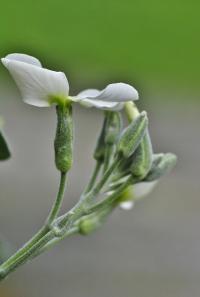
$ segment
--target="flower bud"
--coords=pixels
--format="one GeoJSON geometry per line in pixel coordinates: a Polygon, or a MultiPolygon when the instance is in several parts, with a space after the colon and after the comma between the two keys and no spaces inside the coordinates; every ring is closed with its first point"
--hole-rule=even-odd
{"type": "Polygon", "coordinates": [[[56,135],[54,143],[55,153],[55,161],[57,169],[62,172],[66,172],[71,168],[73,160],[73,133],[72,112],[72,108],[71,104],[67,104],[63,105],[59,105],[56,107],[57,113],[57,128],[56,135]]]}
{"type": "Polygon", "coordinates": [[[100,228],[101,223],[97,215],[92,215],[94,214],[83,217],[80,221],[79,226],[79,230],[80,234],[85,235],[87,235],[91,233],[97,229],[99,226],[100,228]]]}
{"type": "Polygon", "coordinates": [[[146,176],[150,169],[152,165],[152,157],[153,155],[152,150],[152,146],[150,137],[148,131],[147,131],[142,140],[140,144],[134,154],[133,162],[131,166],[130,170],[133,176],[137,181],[141,180],[146,176]]]}
{"type": "Polygon", "coordinates": [[[96,159],[98,161],[103,162],[104,160],[105,150],[105,146],[108,145],[113,145],[117,141],[119,134],[121,130],[122,123],[121,122],[121,116],[119,112],[112,112],[108,111],[105,113],[105,117],[102,129],[100,134],[94,154],[94,159],[96,159]]]}
{"type": "Polygon", "coordinates": [[[107,111],[106,114],[107,121],[106,122],[106,127],[105,140],[105,144],[111,145],[115,144],[121,131],[122,123],[122,121],[121,116],[119,112],[113,112],[107,111]]]}
{"type": "Polygon", "coordinates": [[[153,162],[152,167],[148,174],[145,178],[145,181],[152,181],[156,180],[160,178],[164,175],[171,171],[175,165],[177,161],[177,156],[171,153],[165,153],[167,154],[162,154],[157,155],[157,157],[158,158],[155,158],[153,162]],[[158,157],[159,155],[161,156],[159,157],[158,157]]]}
{"type": "Polygon", "coordinates": [[[120,155],[121,153],[123,157],[127,158],[133,154],[137,148],[141,141],[146,131],[146,129],[148,125],[148,119],[145,111],[138,115],[135,120],[123,131],[118,144],[117,151],[120,155]]]}

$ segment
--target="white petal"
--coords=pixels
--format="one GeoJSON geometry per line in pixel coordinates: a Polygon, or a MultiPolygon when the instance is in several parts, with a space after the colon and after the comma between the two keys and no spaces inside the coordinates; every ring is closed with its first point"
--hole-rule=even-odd
{"type": "Polygon", "coordinates": [[[106,110],[118,110],[122,109],[124,105],[123,103],[127,101],[137,100],[138,98],[138,93],[135,88],[127,84],[123,83],[115,83],[113,84],[109,84],[104,90],[100,91],[95,89],[91,89],[85,90],[81,92],[75,97],[73,97],[72,101],[78,101],[83,105],[87,107],[94,107],[106,110]]]}
{"type": "Polygon", "coordinates": [[[2,59],[2,62],[9,71],[16,83],[22,94],[23,99],[26,103],[40,107],[50,106],[49,102],[49,98],[54,96],[57,97],[67,97],[69,90],[69,85],[66,77],[64,73],[60,72],[52,71],[41,67],[40,62],[36,59],[32,57],[24,55],[16,54],[12,54],[14,55],[9,55],[5,58],[2,59]]]}
{"type": "Polygon", "coordinates": [[[134,201],[130,201],[132,200],[128,201],[127,201],[120,203],[120,208],[124,210],[131,210],[134,206],[134,201]]]}
{"type": "Polygon", "coordinates": [[[94,107],[105,110],[110,110],[117,111],[122,109],[123,107],[123,103],[113,102],[103,101],[99,100],[85,99],[78,102],[80,103],[80,104],[86,107],[94,107]]]}
{"type": "Polygon", "coordinates": [[[91,98],[98,96],[101,91],[100,91],[96,89],[87,89],[82,91],[76,96],[80,99],[90,98],[93,97],[91,98]]]}
{"type": "Polygon", "coordinates": [[[134,185],[133,189],[133,193],[134,199],[139,199],[144,197],[148,195],[154,188],[158,181],[156,180],[157,181],[149,182],[142,182],[134,185]]]}
{"type": "Polygon", "coordinates": [[[8,60],[11,60],[23,62],[34,65],[40,67],[42,67],[41,62],[36,58],[29,55],[24,54],[14,53],[15,54],[10,54],[6,56],[7,61],[8,60]]]}
{"type": "Polygon", "coordinates": [[[128,101],[137,100],[138,98],[138,94],[137,90],[133,87],[127,84],[123,83],[112,83],[114,84],[109,84],[106,88],[101,91],[100,91],[93,89],[86,90],[82,92],[77,95],[80,99],[90,99],[103,101],[114,102],[124,102],[128,101]]]}
{"type": "Polygon", "coordinates": [[[158,181],[157,179],[156,181],[150,182],[142,182],[129,187],[129,196],[131,197],[126,197],[130,199],[130,200],[125,201],[121,203],[120,202],[120,207],[125,210],[128,210],[133,208],[135,200],[141,199],[142,198],[148,195],[154,188],[158,181]]]}
{"type": "Polygon", "coordinates": [[[137,90],[133,87],[127,84],[123,83],[112,83],[114,84],[109,84],[106,88],[99,93],[99,95],[94,98],[93,96],[93,99],[105,101],[116,102],[123,102],[137,100],[138,98],[138,94],[137,90]]]}
{"type": "Polygon", "coordinates": [[[78,102],[82,105],[88,107],[96,107],[102,109],[112,109],[117,110],[123,108],[123,106],[121,107],[119,103],[115,102],[109,102],[100,100],[88,99],[89,98],[94,98],[98,96],[98,95],[102,92],[96,89],[89,89],[81,92],[75,97],[78,102]]]}

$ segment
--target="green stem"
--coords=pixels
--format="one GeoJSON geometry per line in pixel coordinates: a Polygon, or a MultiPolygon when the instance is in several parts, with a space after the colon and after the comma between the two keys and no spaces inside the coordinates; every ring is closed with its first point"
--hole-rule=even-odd
{"type": "Polygon", "coordinates": [[[64,195],[65,189],[66,180],[67,174],[66,172],[61,172],[61,175],[59,189],[56,200],[55,201],[50,213],[48,217],[47,222],[47,223],[49,227],[56,218],[60,210],[62,203],[64,195]]]}
{"type": "MultiPolygon", "coordinates": [[[[48,232],[48,230],[47,226],[44,226],[21,248],[13,255],[6,260],[0,267],[0,274],[1,276],[1,272],[5,264],[8,265],[9,265],[15,261],[20,257],[30,248],[48,232]]],[[[1,281],[1,277],[0,275],[0,279],[1,281]]]]}
{"type": "Polygon", "coordinates": [[[18,261],[22,261],[19,259],[24,259],[22,258],[27,256],[25,255],[29,255],[29,250],[30,250],[47,234],[53,221],[54,221],[60,209],[64,194],[65,185],[66,179],[66,173],[61,173],[61,176],[59,189],[57,197],[49,215],[47,222],[27,243],[13,255],[6,261],[0,266],[0,281],[1,279],[1,271],[4,276],[6,270],[6,275],[10,273],[13,270],[12,267],[16,265],[13,263],[18,263],[18,261]],[[11,267],[11,270],[9,272],[9,267],[11,267]]]}
{"type": "Polygon", "coordinates": [[[93,187],[99,174],[102,164],[102,162],[98,161],[97,161],[92,175],[84,193],[88,193],[93,187]]]}
{"type": "Polygon", "coordinates": [[[116,191],[107,198],[106,198],[98,203],[94,205],[86,210],[85,209],[85,214],[89,215],[90,214],[97,211],[101,211],[108,208],[109,207],[116,202],[116,200],[119,196],[119,195],[123,193],[123,192],[127,187],[133,183],[133,179],[131,175],[126,182],[119,187],[117,191],[116,191]]]}
{"type": "MultiPolygon", "coordinates": [[[[107,170],[104,174],[102,178],[97,184],[94,188],[89,194],[88,196],[94,196],[98,194],[108,180],[113,171],[118,167],[121,161],[121,157],[117,157],[113,162],[112,164],[107,170]]],[[[88,198],[83,199],[87,201],[91,199],[88,198]]]]}
{"type": "MultiPolygon", "coordinates": [[[[105,173],[102,178],[94,188],[88,194],[84,195],[77,205],[67,214],[59,221],[58,227],[60,230],[64,229],[65,233],[61,236],[56,235],[54,229],[50,230],[49,228],[51,223],[54,222],[60,208],[64,193],[65,184],[66,178],[66,174],[61,174],[61,179],[58,193],[57,198],[47,220],[48,224],[43,227],[29,242],[12,256],[0,266],[0,280],[4,279],[7,275],[18,267],[26,262],[31,258],[35,256],[44,250],[58,241],[64,236],[68,236],[72,232],[70,231],[73,227],[73,223],[82,216],[81,215],[85,213],[85,206],[94,196],[98,194],[112,173],[114,169],[118,166],[120,162],[120,158],[117,158],[110,167],[105,173]]],[[[77,229],[73,229],[73,232],[77,232],[77,229]]]]}
{"type": "Polygon", "coordinates": [[[48,250],[53,246],[65,238],[77,233],[78,233],[79,229],[79,227],[77,226],[75,226],[73,227],[67,231],[60,237],[56,237],[54,238],[48,242],[41,248],[34,253],[33,252],[32,258],[34,258],[41,254],[42,253],[48,250]]]}
{"type": "Polygon", "coordinates": [[[88,205],[97,195],[108,180],[110,176],[114,170],[119,165],[121,161],[121,157],[117,157],[113,162],[112,164],[104,174],[100,181],[97,184],[91,191],[85,194],[83,194],[79,201],[72,210],[71,210],[60,218],[58,218],[58,224],[59,228],[63,228],[63,227],[67,228],[71,228],[71,227],[75,220],[79,219],[84,213],[85,211],[86,205],[88,205]]]}
{"type": "Polygon", "coordinates": [[[105,150],[104,165],[104,171],[105,173],[108,168],[112,160],[111,159],[113,151],[113,145],[111,145],[107,144],[105,150]]]}
{"type": "Polygon", "coordinates": [[[24,251],[20,256],[12,258],[12,262],[10,258],[9,261],[4,262],[0,267],[0,281],[4,279],[4,278],[18,267],[25,263],[34,253],[54,237],[54,233],[51,231],[47,233],[39,240],[33,245],[30,247],[26,247],[24,251]]]}

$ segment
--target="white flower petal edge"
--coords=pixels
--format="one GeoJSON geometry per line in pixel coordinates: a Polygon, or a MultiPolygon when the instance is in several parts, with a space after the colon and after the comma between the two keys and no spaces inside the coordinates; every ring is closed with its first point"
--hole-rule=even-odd
{"type": "Polygon", "coordinates": [[[120,208],[124,210],[131,210],[134,206],[135,202],[133,201],[125,201],[120,204],[120,208]]]}
{"type": "Polygon", "coordinates": [[[121,203],[120,202],[120,207],[125,210],[127,210],[132,209],[134,205],[134,201],[142,198],[146,196],[153,190],[156,185],[158,181],[156,180],[157,181],[149,182],[143,182],[133,185],[131,191],[132,189],[132,197],[129,197],[133,200],[128,200],[121,203]]]}
{"type": "Polygon", "coordinates": [[[16,54],[9,54],[5,57],[7,60],[11,60],[23,62],[37,66],[42,68],[42,64],[41,63],[37,58],[24,54],[14,53],[16,54]]]}
{"type": "Polygon", "coordinates": [[[31,56],[22,54],[11,54],[0,60],[3,64],[9,71],[11,75],[15,81],[22,95],[23,100],[27,103],[35,106],[42,107],[46,107],[50,106],[49,98],[53,97],[68,98],[69,86],[67,78],[63,72],[59,72],[53,71],[43,68],[39,60],[31,56]]]}
{"type": "Polygon", "coordinates": [[[124,83],[113,83],[106,86],[106,88],[101,91],[95,90],[87,90],[80,93],[79,93],[77,97],[81,96],[83,100],[83,98],[106,101],[111,102],[124,102],[128,101],[137,100],[139,96],[137,90],[133,87],[128,84],[124,83]]]}
{"type": "Polygon", "coordinates": [[[81,92],[76,96],[74,97],[74,101],[78,101],[83,105],[89,107],[94,107],[92,106],[102,109],[106,109],[119,110],[123,108],[124,104],[124,102],[129,101],[138,100],[139,96],[137,90],[133,87],[127,84],[123,83],[112,83],[114,84],[109,84],[106,88],[101,91],[95,89],[91,89],[85,90],[81,92]]]}

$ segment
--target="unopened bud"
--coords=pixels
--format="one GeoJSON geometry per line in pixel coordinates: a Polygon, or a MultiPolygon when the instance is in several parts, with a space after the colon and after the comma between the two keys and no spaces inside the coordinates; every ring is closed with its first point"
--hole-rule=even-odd
{"type": "Polygon", "coordinates": [[[156,165],[154,161],[151,169],[148,174],[145,178],[145,181],[152,181],[156,180],[160,178],[164,175],[171,171],[176,164],[177,160],[177,156],[171,153],[165,153],[167,154],[163,154],[159,161],[158,161],[156,165]]]}
{"type": "Polygon", "coordinates": [[[115,143],[116,143],[117,140],[121,131],[122,126],[122,122],[121,115],[119,112],[112,112],[108,111],[106,117],[107,117],[106,126],[105,140],[105,144],[112,145],[115,143]]]}
{"type": "Polygon", "coordinates": [[[138,115],[135,120],[123,131],[118,144],[117,151],[118,153],[123,155],[123,157],[127,158],[133,154],[136,150],[142,139],[146,131],[146,129],[148,125],[148,119],[145,111],[138,115]]]}
{"type": "Polygon", "coordinates": [[[101,225],[99,219],[96,215],[90,215],[83,217],[80,221],[79,226],[79,230],[80,234],[85,235],[87,235],[91,233],[97,229],[101,225]]]}
{"type": "Polygon", "coordinates": [[[71,104],[68,104],[63,106],[59,105],[56,107],[57,111],[57,128],[56,135],[54,143],[55,153],[55,161],[57,169],[62,172],[66,172],[71,168],[73,160],[73,132],[72,113],[72,109],[71,104]]]}
{"type": "Polygon", "coordinates": [[[150,137],[148,131],[146,131],[146,133],[137,149],[134,154],[133,162],[131,167],[130,170],[134,178],[138,181],[138,180],[142,180],[148,173],[151,167],[152,163],[152,158],[153,154],[152,151],[152,146],[150,137]]]}
{"type": "Polygon", "coordinates": [[[119,112],[113,112],[107,111],[109,112],[106,112],[104,121],[103,125],[97,144],[94,154],[94,158],[98,161],[103,162],[104,161],[105,151],[105,146],[108,145],[113,145],[117,140],[120,133],[122,124],[121,120],[121,116],[119,112]]]}

